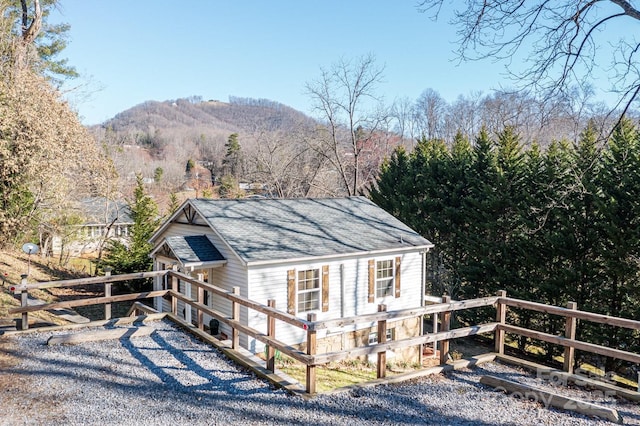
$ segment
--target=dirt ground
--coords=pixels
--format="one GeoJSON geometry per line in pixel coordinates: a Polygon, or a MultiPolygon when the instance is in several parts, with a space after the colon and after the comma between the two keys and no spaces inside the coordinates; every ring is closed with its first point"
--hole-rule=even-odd
{"type": "MultiPolygon", "coordinates": [[[[20,283],[22,274],[28,273],[28,282],[42,282],[86,277],[87,274],[60,267],[54,259],[44,259],[37,255],[29,256],[21,252],[13,251],[2,251],[0,255],[0,276],[2,280],[0,288],[0,329],[15,326],[16,320],[20,318],[19,314],[8,315],[8,310],[19,305],[18,297],[10,291],[10,287],[20,283]]],[[[104,295],[104,285],[97,284],[67,288],[55,288],[37,291],[30,291],[30,295],[46,302],[64,301],[73,299],[99,297],[104,295]]],[[[38,312],[30,315],[30,324],[35,321],[34,325],[57,324],[65,324],[67,323],[49,312],[38,312]]],[[[80,307],[74,310],[79,314],[93,320],[104,319],[104,308],[101,304],[96,306],[80,307]]],[[[130,306],[130,302],[113,304],[112,309],[113,316],[124,316],[130,306]]],[[[117,286],[113,287],[113,295],[118,294],[117,286]]]]}

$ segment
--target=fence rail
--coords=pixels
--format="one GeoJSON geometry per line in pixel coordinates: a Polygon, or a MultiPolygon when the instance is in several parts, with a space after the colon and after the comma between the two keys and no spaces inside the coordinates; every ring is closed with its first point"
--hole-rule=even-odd
{"type": "Polygon", "coordinates": [[[505,291],[500,291],[496,296],[452,302],[447,295],[432,304],[411,309],[388,311],[386,305],[379,305],[378,312],[352,317],[317,321],[315,314],[309,314],[305,320],[275,308],[275,300],[268,300],[266,305],[240,295],[237,287],[230,291],[212,285],[176,271],[168,270],[150,272],[28,284],[24,278],[21,284],[12,288],[21,298],[21,306],[10,310],[11,314],[22,314],[22,329],[28,329],[28,314],[37,311],[105,304],[105,320],[111,316],[110,304],[125,301],[137,301],[159,297],[171,300],[171,312],[177,317],[178,300],[196,311],[195,326],[204,331],[204,315],[214,318],[232,329],[231,350],[240,350],[239,339],[240,333],[266,344],[266,368],[273,372],[275,368],[275,350],[279,351],[305,365],[307,371],[305,389],[308,394],[316,393],[316,367],[330,363],[360,356],[377,355],[377,378],[386,376],[386,356],[388,351],[412,347],[422,348],[426,343],[439,343],[441,364],[447,363],[450,340],[482,334],[493,334],[496,354],[504,354],[506,333],[514,334],[563,346],[565,351],[564,372],[573,373],[575,349],[640,364],[640,354],[576,340],[577,319],[640,331],[640,321],[580,311],[572,301],[565,307],[553,306],[507,297],[505,291]],[[377,326],[378,343],[344,350],[318,354],[317,331],[342,328],[341,333],[347,333],[347,329],[358,325],[366,327],[377,326]],[[87,284],[105,284],[105,296],[38,305],[28,305],[28,290],[83,285],[87,284]],[[508,308],[517,308],[561,316],[566,318],[564,336],[558,336],[524,328],[506,322],[508,308]],[[386,342],[387,322],[407,318],[421,318],[425,315],[439,316],[441,331],[386,342]],[[116,295],[111,295],[111,284],[136,279],[144,279],[166,276],[171,279],[171,289],[116,295]],[[450,329],[451,316],[455,311],[491,306],[496,310],[496,322],[450,329]],[[285,323],[305,331],[304,351],[276,338],[278,323],[285,323]],[[240,305],[267,316],[265,333],[241,323],[239,312],[240,305]],[[204,290],[229,303],[231,317],[204,304],[204,290]],[[195,298],[178,291],[180,281],[191,284],[198,289],[195,298]]]}

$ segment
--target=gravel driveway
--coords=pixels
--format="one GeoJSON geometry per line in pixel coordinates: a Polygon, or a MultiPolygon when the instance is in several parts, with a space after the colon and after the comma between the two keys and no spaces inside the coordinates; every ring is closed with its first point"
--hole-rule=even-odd
{"type": "MultiPolygon", "coordinates": [[[[313,425],[406,425],[429,424],[465,425],[580,425],[612,424],[606,421],[546,408],[535,402],[519,400],[479,384],[480,375],[488,374],[539,386],[550,386],[520,370],[495,363],[484,364],[473,369],[426,377],[403,384],[359,388],[342,393],[318,396],[308,401],[275,388],[234,364],[215,349],[191,337],[167,321],[148,322],[156,330],[148,337],[64,346],[47,346],[46,341],[54,333],[38,333],[0,339],[0,351],[18,359],[11,365],[0,363],[0,425],[82,425],[86,424],[167,425],[277,425],[290,424],[313,425]]],[[[619,400],[602,401],[583,391],[553,388],[569,395],[616,407],[627,424],[640,424],[640,410],[638,405],[619,400]]]]}

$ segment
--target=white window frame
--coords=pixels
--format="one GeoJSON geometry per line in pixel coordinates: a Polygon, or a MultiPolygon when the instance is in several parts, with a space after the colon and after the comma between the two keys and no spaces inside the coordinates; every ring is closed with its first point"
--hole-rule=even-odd
{"type": "MultiPolygon", "coordinates": [[[[207,290],[203,290],[203,301],[205,305],[211,307],[212,305],[212,297],[211,293],[207,290]]],[[[209,283],[210,281],[209,276],[210,278],[210,272],[209,268],[204,270],[199,271],[203,276],[203,281],[209,283]]]]}
{"type": "MultiPolygon", "coordinates": [[[[368,345],[374,345],[378,344],[378,342],[377,338],[378,334],[377,331],[374,331],[369,333],[368,341],[368,345]]],[[[391,327],[393,328],[388,328],[386,331],[386,340],[387,342],[395,340],[395,327],[391,327]]]]}
{"type": "Polygon", "coordinates": [[[376,260],[375,267],[375,292],[376,298],[393,297],[395,289],[395,262],[393,258],[383,259],[376,260]],[[385,275],[381,277],[381,272],[390,272],[390,276],[385,275]],[[390,268],[387,266],[390,261],[390,268]]]}
{"type": "Polygon", "coordinates": [[[309,268],[311,269],[298,270],[296,273],[296,312],[301,313],[318,312],[321,307],[321,277],[320,268],[309,268]],[[301,301],[301,296],[306,297],[311,294],[316,293],[315,305],[306,309],[306,304],[308,304],[309,300],[301,301]],[[300,288],[300,284],[315,281],[315,286],[309,290],[308,288],[302,289],[300,288]],[[315,274],[310,278],[305,276],[310,273],[315,274]],[[301,274],[305,274],[304,275],[301,279],[301,274]]]}

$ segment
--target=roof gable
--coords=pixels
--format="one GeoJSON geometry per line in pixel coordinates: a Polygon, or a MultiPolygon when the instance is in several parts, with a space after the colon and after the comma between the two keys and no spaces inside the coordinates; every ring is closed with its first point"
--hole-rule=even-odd
{"type": "Polygon", "coordinates": [[[428,248],[433,246],[430,242],[388,213],[364,197],[346,197],[341,198],[307,199],[194,199],[188,201],[235,253],[246,263],[353,254],[376,251],[428,248]]]}

